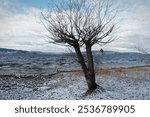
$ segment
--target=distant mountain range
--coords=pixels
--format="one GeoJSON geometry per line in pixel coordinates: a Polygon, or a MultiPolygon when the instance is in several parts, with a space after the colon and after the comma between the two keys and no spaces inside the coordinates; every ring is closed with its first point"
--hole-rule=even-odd
{"type": "Polygon", "coordinates": [[[31,53],[32,55],[32,53],[37,54],[41,54],[42,52],[35,51],[31,51],[19,50],[12,49],[0,48],[0,53],[3,54],[1,53],[10,54],[22,54],[20,53],[24,54],[22,53],[27,54],[31,53]]]}
{"type": "Polygon", "coordinates": [[[13,53],[17,52],[15,53],[19,52],[23,53],[27,53],[28,51],[21,50],[9,49],[4,48],[0,48],[0,52],[15,52],[13,53]]]}
{"type": "Polygon", "coordinates": [[[58,53],[51,52],[47,52],[35,51],[30,51],[22,50],[10,49],[4,48],[0,48],[0,54],[47,54],[54,55],[58,53]]]}
{"type": "MultiPolygon", "coordinates": [[[[0,48],[0,54],[54,54],[52,55],[59,54],[57,53],[51,52],[47,52],[33,51],[20,50],[10,49],[4,48],[0,48]]],[[[105,54],[116,54],[121,52],[109,51],[104,51],[105,54]]],[[[92,54],[98,54],[101,52],[97,50],[96,50],[92,52],[94,53],[92,54]]],[[[139,54],[141,53],[129,52],[125,52],[127,55],[127,53],[130,54],[139,54]]],[[[60,53],[61,54],[68,54],[66,53],[60,53]]]]}

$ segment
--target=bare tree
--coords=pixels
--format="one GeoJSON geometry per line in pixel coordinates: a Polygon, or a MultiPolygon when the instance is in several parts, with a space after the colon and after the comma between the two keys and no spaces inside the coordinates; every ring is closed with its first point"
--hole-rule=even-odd
{"type": "Polygon", "coordinates": [[[94,61],[93,63],[92,47],[97,44],[102,45],[107,44],[113,41],[114,39],[113,35],[112,35],[115,28],[115,23],[113,22],[117,12],[114,8],[111,0],[65,0],[61,1],[61,0],[59,1],[60,2],[55,4],[55,8],[50,8],[47,12],[43,13],[42,14],[42,20],[41,20],[43,24],[49,33],[48,37],[50,42],[50,43],[59,44],[65,46],[73,47],[84,74],[88,87],[89,91],[92,91],[96,89],[98,85],[96,83],[95,78],[94,61]],[[87,63],[82,53],[81,48],[85,48],[86,55],[87,59],[87,63]]]}

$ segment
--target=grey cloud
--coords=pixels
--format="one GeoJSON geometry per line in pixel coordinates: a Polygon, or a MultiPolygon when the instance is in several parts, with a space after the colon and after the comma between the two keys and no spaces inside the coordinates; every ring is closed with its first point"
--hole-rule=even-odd
{"type": "Polygon", "coordinates": [[[30,42],[16,42],[16,44],[23,45],[32,46],[34,44],[30,42]]]}
{"type": "Polygon", "coordinates": [[[128,34],[123,36],[122,38],[115,41],[111,44],[109,46],[105,46],[108,47],[110,46],[113,50],[113,48],[117,49],[116,48],[120,49],[118,48],[124,48],[125,50],[132,51],[136,51],[135,47],[138,46],[143,47],[147,49],[150,49],[150,39],[149,34],[142,34],[138,33],[134,33],[132,34],[128,34]]]}

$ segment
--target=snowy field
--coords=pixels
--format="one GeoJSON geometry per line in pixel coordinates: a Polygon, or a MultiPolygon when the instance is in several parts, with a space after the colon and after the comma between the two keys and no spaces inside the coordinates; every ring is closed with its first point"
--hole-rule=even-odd
{"type": "Polygon", "coordinates": [[[78,64],[72,55],[64,54],[50,54],[21,51],[0,50],[0,99],[39,99],[37,100],[44,99],[48,100],[57,99],[87,99],[89,100],[94,99],[98,100],[107,99],[111,99],[115,100],[116,99],[139,99],[146,100],[146,99],[150,100],[150,56],[137,53],[126,53],[106,52],[104,56],[100,56],[99,52],[94,52],[94,58],[96,66],[96,76],[97,84],[104,88],[104,91],[101,91],[99,88],[89,95],[86,94],[87,86],[82,72],[78,64]]]}

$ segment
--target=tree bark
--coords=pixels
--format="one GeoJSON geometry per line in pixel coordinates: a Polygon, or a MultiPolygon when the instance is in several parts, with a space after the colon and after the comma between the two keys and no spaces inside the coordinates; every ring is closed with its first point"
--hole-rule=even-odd
{"type": "Polygon", "coordinates": [[[86,51],[88,62],[88,68],[89,74],[87,80],[88,86],[90,90],[93,90],[97,88],[97,85],[95,81],[95,75],[94,64],[92,52],[91,46],[88,42],[86,45],[86,51]]]}
{"type": "Polygon", "coordinates": [[[96,89],[97,87],[97,85],[95,81],[95,77],[94,66],[92,54],[91,47],[87,49],[86,49],[88,60],[88,68],[87,65],[86,66],[85,61],[80,49],[79,46],[74,46],[77,56],[78,59],[84,73],[88,87],[89,90],[92,91],[96,89]]]}
{"type": "Polygon", "coordinates": [[[78,60],[85,75],[86,73],[87,75],[88,70],[86,65],[85,62],[84,58],[81,52],[79,45],[75,45],[77,46],[74,46],[74,50],[75,49],[78,60]]]}

